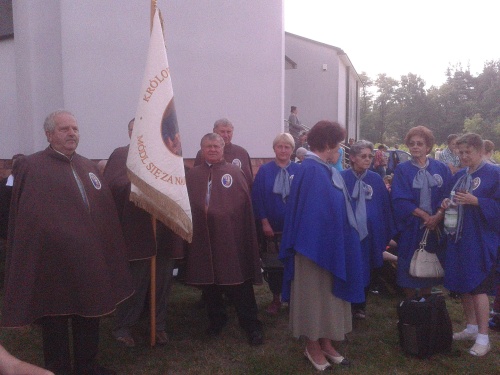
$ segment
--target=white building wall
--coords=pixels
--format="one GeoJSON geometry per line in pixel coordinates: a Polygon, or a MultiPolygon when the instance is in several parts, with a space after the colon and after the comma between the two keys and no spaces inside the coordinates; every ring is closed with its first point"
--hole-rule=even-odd
{"type": "Polygon", "coordinates": [[[347,129],[347,136],[357,139],[359,132],[359,111],[357,83],[360,84],[359,78],[346,54],[339,48],[331,46],[289,33],[285,33],[285,55],[296,63],[296,69],[289,69],[285,71],[286,78],[284,115],[287,119],[291,105],[297,106],[299,111],[298,117],[305,125],[310,127],[318,121],[323,119],[337,121],[347,129]]]}
{"type": "MultiPolygon", "coordinates": [[[[14,40],[0,42],[0,51],[15,49],[0,58],[0,77],[10,77],[11,90],[0,89],[0,102],[12,104],[0,106],[0,130],[2,134],[0,158],[9,158],[16,152],[32,153],[44,148],[47,144],[42,129],[43,120],[50,111],[63,107],[74,112],[79,121],[81,136],[79,153],[91,158],[107,158],[113,149],[128,142],[126,124],[135,114],[148,46],[150,21],[150,0],[126,2],[116,0],[98,1],[49,0],[41,2],[14,0],[14,40]]],[[[247,148],[253,158],[273,156],[269,143],[282,126],[284,74],[283,1],[212,0],[208,3],[192,0],[160,0],[157,5],[163,12],[167,49],[172,76],[176,106],[185,157],[195,157],[202,135],[212,130],[213,122],[220,117],[228,117],[235,126],[234,142],[247,148]]]]}
{"type": "Polygon", "coordinates": [[[339,78],[338,83],[338,116],[337,120],[342,126],[346,127],[346,94],[347,80],[346,67],[343,62],[339,60],[338,71],[339,78]]]}
{"type": "Polygon", "coordinates": [[[290,105],[298,106],[298,117],[304,125],[310,127],[320,120],[325,119],[339,121],[339,97],[337,88],[339,83],[339,60],[336,51],[331,48],[288,33],[285,36],[285,54],[297,64],[297,69],[286,70],[286,82],[292,86],[285,89],[285,100],[284,115],[287,120],[290,110],[290,105]],[[322,68],[326,63],[326,71],[322,68]]]}
{"type": "Polygon", "coordinates": [[[348,138],[352,138],[357,140],[359,137],[359,110],[360,112],[359,103],[359,88],[361,83],[358,80],[357,74],[350,68],[349,77],[349,102],[348,125],[348,138]]]}
{"type": "Polygon", "coordinates": [[[13,39],[9,39],[0,42],[0,122],[0,147],[1,153],[0,157],[7,159],[14,155],[16,150],[21,150],[21,143],[20,134],[16,131],[17,123],[16,113],[15,109],[17,105],[16,84],[15,74],[11,73],[15,71],[15,47],[13,39]]]}

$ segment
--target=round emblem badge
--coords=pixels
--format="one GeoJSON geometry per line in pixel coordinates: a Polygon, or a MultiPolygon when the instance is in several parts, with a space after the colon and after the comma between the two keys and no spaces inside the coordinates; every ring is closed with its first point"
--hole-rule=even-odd
{"type": "Polygon", "coordinates": [[[473,190],[477,189],[480,185],[481,181],[480,177],[477,177],[472,180],[472,190],[473,190]]]}
{"type": "Polygon", "coordinates": [[[89,177],[92,183],[95,188],[95,189],[100,190],[102,186],[100,181],[99,179],[96,175],[91,172],[89,173],[89,177]]]}
{"type": "Polygon", "coordinates": [[[236,158],[235,160],[234,158],[231,164],[238,166],[240,169],[242,164],[240,160],[236,158]]]}
{"type": "Polygon", "coordinates": [[[365,196],[370,199],[372,198],[373,193],[373,189],[371,185],[365,185],[365,196]]]}
{"type": "Polygon", "coordinates": [[[434,174],[433,176],[436,180],[438,184],[438,187],[441,187],[443,184],[443,178],[438,174],[434,174]]]}
{"type": "Polygon", "coordinates": [[[226,188],[228,188],[232,186],[233,179],[231,175],[229,174],[224,174],[221,179],[221,181],[222,185],[226,188]]]}

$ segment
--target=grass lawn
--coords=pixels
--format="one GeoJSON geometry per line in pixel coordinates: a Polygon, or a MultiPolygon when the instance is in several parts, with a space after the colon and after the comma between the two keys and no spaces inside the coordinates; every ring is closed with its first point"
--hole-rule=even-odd
{"type": "MultiPolygon", "coordinates": [[[[205,333],[208,323],[204,309],[196,307],[201,293],[196,289],[176,283],[172,290],[168,331],[171,343],[163,347],[148,348],[148,323],[146,318],[134,329],[137,346],[131,349],[121,347],[111,338],[112,317],[103,318],[101,322],[101,338],[99,360],[104,365],[117,370],[119,374],[133,375],[146,374],[232,374],[311,374],[316,372],[303,355],[304,342],[291,337],[287,328],[288,320],[288,310],[284,308],[278,316],[268,316],[264,310],[271,298],[267,285],[256,287],[256,293],[260,310],[260,317],[264,324],[265,344],[256,348],[248,346],[243,330],[239,329],[233,307],[229,307],[230,321],[219,338],[208,338],[205,333]]],[[[454,342],[452,353],[434,356],[426,361],[404,356],[398,345],[396,307],[400,297],[370,294],[368,299],[367,320],[354,320],[354,330],[349,336],[349,343],[339,343],[337,348],[354,363],[349,369],[336,366],[330,372],[348,374],[391,374],[395,375],[412,374],[500,374],[500,333],[491,332],[493,349],[486,357],[476,358],[466,353],[472,342],[454,342]]],[[[7,349],[20,358],[39,365],[43,364],[40,329],[36,326],[20,330],[0,329],[0,340],[7,349]]],[[[460,302],[447,297],[447,304],[455,330],[462,329],[464,324],[460,302]]]]}

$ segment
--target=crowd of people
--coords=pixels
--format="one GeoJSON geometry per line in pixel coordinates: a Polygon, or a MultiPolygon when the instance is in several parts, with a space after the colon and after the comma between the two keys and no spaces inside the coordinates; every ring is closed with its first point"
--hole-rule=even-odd
{"type": "MultiPolygon", "coordinates": [[[[12,193],[7,239],[6,274],[1,326],[19,327],[35,323],[41,325],[45,368],[56,374],[103,375],[116,373],[96,363],[99,339],[99,318],[114,312],[113,336],[118,344],[131,348],[137,344],[131,330],[144,310],[150,277],[149,260],[156,255],[156,344],[168,344],[166,329],[168,297],[176,260],[183,259],[183,282],[200,289],[208,320],[207,335],[218,336],[227,324],[226,299],[232,304],[250,346],[264,344],[263,325],[259,317],[253,286],[267,280],[272,297],[266,313],[278,315],[283,303],[288,303],[291,335],[305,338],[304,356],[321,372],[332,365],[348,366],[350,362],[332,343],[343,340],[352,329],[352,318],[366,318],[366,299],[371,276],[388,259],[397,265],[397,283],[407,298],[423,298],[432,293],[432,288],[441,284],[461,297],[467,328],[452,335],[455,340],[473,340],[469,353],[480,357],[490,352],[488,293],[497,287],[498,248],[500,244],[500,168],[492,164],[493,145],[476,134],[451,135],[438,160],[428,156],[436,143],[432,132],[423,125],[411,128],[404,140],[412,159],[396,165],[393,176],[386,176],[386,146],[375,147],[370,141],[350,139],[345,146],[346,130],[336,122],[320,121],[308,131],[298,129],[297,107],[292,107],[289,132],[277,134],[271,145],[276,157],[260,167],[254,179],[250,156],[244,148],[232,143],[234,125],[227,119],[216,120],[212,131],[202,137],[194,165],[185,175],[193,220],[193,241],[188,244],[129,200],[131,186],[126,169],[128,146],[115,149],[101,172],[96,164],[76,153],[80,135],[76,117],[65,109],[50,114],[43,124],[49,147],[33,155],[17,157],[8,184],[12,193]],[[445,270],[444,278],[416,278],[409,273],[411,257],[427,231],[427,251],[436,253],[445,270]],[[442,225],[452,206],[457,212],[455,227],[442,225]],[[397,244],[397,257],[386,252],[387,246],[397,244]]],[[[130,137],[135,120],[127,124],[130,137]]]]}

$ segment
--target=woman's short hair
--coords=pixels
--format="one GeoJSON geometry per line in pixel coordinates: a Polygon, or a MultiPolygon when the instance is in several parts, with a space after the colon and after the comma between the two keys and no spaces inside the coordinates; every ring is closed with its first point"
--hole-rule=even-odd
{"type": "Polygon", "coordinates": [[[374,147],[373,143],[365,140],[359,140],[350,146],[349,156],[354,156],[359,155],[362,151],[362,150],[367,148],[371,151],[373,151],[374,147]]]}
{"type": "Polygon", "coordinates": [[[488,153],[493,152],[495,148],[495,144],[490,140],[483,140],[484,148],[485,152],[488,153]]]}
{"type": "Polygon", "coordinates": [[[317,151],[321,152],[326,150],[328,148],[333,148],[337,146],[341,141],[345,139],[346,131],[339,123],[325,120],[322,120],[315,124],[309,132],[308,135],[308,143],[312,151],[317,151]]]}
{"type": "Polygon", "coordinates": [[[299,157],[305,156],[307,153],[307,149],[303,148],[304,147],[299,147],[296,151],[296,156],[299,157]]]}
{"type": "Polygon", "coordinates": [[[456,142],[457,146],[462,145],[467,145],[468,147],[472,147],[476,150],[479,151],[483,151],[484,149],[484,143],[482,139],[478,134],[474,133],[468,133],[459,137],[456,142]]]}
{"type": "Polygon", "coordinates": [[[292,148],[293,150],[295,147],[295,143],[292,135],[288,133],[280,133],[274,138],[273,143],[273,150],[277,143],[282,142],[289,144],[292,148]]]}
{"type": "Polygon", "coordinates": [[[405,143],[408,147],[409,146],[409,142],[412,137],[415,136],[419,136],[423,138],[425,142],[427,147],[431,150],[435,143],[435,138],[431,130],[424,126],[417,126],[412,128],[411,128],[406,135],[405,139],[405,143]]]}

